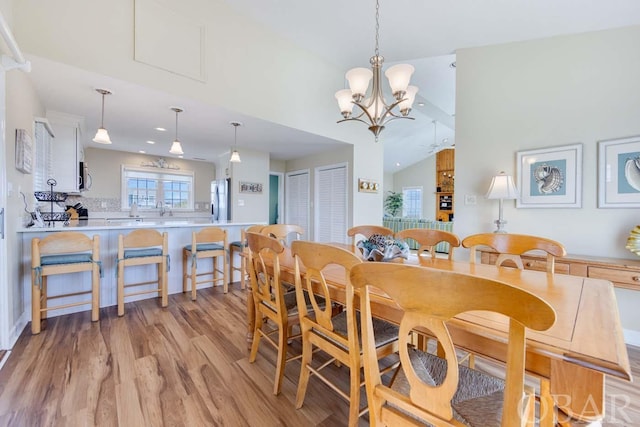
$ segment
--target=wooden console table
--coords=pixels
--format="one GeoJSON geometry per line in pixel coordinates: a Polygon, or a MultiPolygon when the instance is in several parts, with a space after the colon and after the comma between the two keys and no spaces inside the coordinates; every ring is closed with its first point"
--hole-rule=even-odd
{"type": "MultiPolygon", "coordinates": [[[[617,287],[640,291],[640,260],[584,256],[580,255],[568,255],[565,257],[555,259],[555,272],[561,274],[567,274],[577,276],[609,280],[617,287]]],[[[546,271],[546,255],[526,254],[521,256],[525,269],[542,271],[546,271]]],[[[485,264],[495,264],[498,254],[494,251],[487,249],[479,251],[481,255],[481,262],[485,264]]]]}

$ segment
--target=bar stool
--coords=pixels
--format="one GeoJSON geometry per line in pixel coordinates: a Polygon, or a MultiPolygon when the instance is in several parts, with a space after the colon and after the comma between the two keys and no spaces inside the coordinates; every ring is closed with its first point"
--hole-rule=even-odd
{"type": "Polygon", "coordinates": [[[183,248],[183,292],[187,292],[187,281],[191,280],[191,286],[192,300],[196,301],[197,284],[210,283],[215,286],[215,282],[222,281],[224,294],[228,292],[228,281],[227,277],[228,265],[226,257],[227,237],[227,230],[217,227],[207,227],[197,232],[192,232],[192,244],[188,245],[183,248]],[[213,266],[212,271],[197,273],[197,260],[203,258],[211,258],[213,266]],[[197,281],[198,276],[212,276],[210,280],[197,281]],[[191,257],[191,265],[190,274],[187,273],[187,261],[191,257]],[[220,257],[222,260],[222,267],[216,266],[220,257]],[[222,273],[222,277],[218,277],[218,273],[222,273]]]}
{"type": "Polygon", "coordinates": [[[41,330],[41,320],[46,318],[46,311],[82,305],[91,304],[92,321],[99,321],[100,297],[99,293],[100,281],[102,274],[99,247],[99,236],[95,235],[91,238],[79,232],[56,232],[42,239],[36,238],[32,239],[32,334],[39,334],[41,330]],[[48,295],[47,277],[52,275],[72,273],[90,271],[92,275],[92,285],[90,291],[73,292],[51,296],[48,295]],[[91,293],[91,300],[54,306],[48,306],[47,300],[80,295],[91,293]]]}
{"type": "Polygon", "coordinates": [[[234,241],[229,244],[229,260],[230,276],[229,278],[230,284],[233,279],[233,271],[239,271],[241,276],[241,289],[245,289],[245,281],[248,275],[246,267],[247,244],[246,239],[246,233],[251,232],[260,233],[264,226],[265,225],[254,225],[241,230],[241,239],[238,241],[234,241]],[[234,266],[234,254],[239,251],[240,262],[240,266],[234,266]]]}
{"type": "Polygon", "coordinates": [[[117,277],[118,316],[124,316],[124,303],[125,297],[157,292],[161,300],[161,306],[165,308],[168,304],[167,275],[170,263],[168,252],[168,236],[166,232],[161,233],[153,229],[138,229],[126,235],[120,234],[118,240],[117,277]],[[124,268],[128,266],[137,266],[157,264],[157,279],[155,280],[125,284],[124,268]],[[157,284],[157,288],[125,293],[125,289],[150,284],[157,284]]]}

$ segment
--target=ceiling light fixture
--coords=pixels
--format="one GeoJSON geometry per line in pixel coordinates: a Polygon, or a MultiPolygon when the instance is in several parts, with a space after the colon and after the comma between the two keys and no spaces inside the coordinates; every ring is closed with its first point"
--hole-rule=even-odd
{"type": "Polygon", "coordinates": [[[343,118],[338,123],[354,120],[362,122],[369,126],[368,128],[375,136],[376,141],[385,124],[393,120],[401,118],[414,120],[409,116],[418,88],[414,86],[409,86],[410,79],[415,69],[411,64],[397,64],[386,70],[385,74],[389,81],[394,101],[390,104],[386,103],[383,96],[381,82],[381,70],[384,59],[379,53],[379,1],[376,0],[375,54],[370,60],[373,71],[366,68],[356,68],[349,70],[346,74],[350,89],[344,89],[336,92],[335,96],[338,102],[343,118]],[[362,112],[358,116],[352,117],[353,105],[358,105],[362,112]],[[372,90],[369,97],[365,98],[369,85],[369,81],[373,78],[372,90]],[[394,107],[398,107],[400,115],[393,112],[394,107]]]}
{"type": "Polygon", "coordinates": [[[101,122],[101,126],[97,131],[95,136],[93,139],[94,142],[102,144],[112,144],[112,142],[104,125],[104,101],[105,95],[109,95],[113,93],[109,90],[103,89],[96,89],[96,91],[102,95],[102,105],[101,122]]]}
{"type": "Polygon", "coordinates": [[[229,161],[233,163],[240,163],[241,159],[238,151],[237,150],[237,128],[243,124],[239,122],[230,122],[231,125],[234,126],[234,147],[229,161]]]}
{"type": "Polygon", "coordinates": [[[166,130],[165,128],[159,127],[155,127],[157,128],[153,128],[158,131],[165,132],[166,130]]]}
{"type": "Polygon", "coordinates": [[[173,142],[169,151],[172,154],[176,155],[180,155],[184,154],[181,144],[178,138],[178,115],[179,113],[185,111],[182,109],[177,107],[173,107],[170,109],[176,113],[176,134],[175,139],[173,142]]]}

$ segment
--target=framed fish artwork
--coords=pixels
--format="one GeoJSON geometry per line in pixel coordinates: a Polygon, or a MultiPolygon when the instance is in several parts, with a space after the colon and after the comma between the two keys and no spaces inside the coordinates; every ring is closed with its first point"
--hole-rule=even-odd
{"type": "Polygon", "coordinates": [[[539,149],[522,151],[517,152],[517,186],[520,190],[520,196],[516,201],[516,208],[582,208],[582,144],[576,144],[539,149]]]}
{"type": "Polygon", "coordinates": [[[598,146],[598,208],[635,208],[640,207],[640,136],[599,141],[598,146]]]}

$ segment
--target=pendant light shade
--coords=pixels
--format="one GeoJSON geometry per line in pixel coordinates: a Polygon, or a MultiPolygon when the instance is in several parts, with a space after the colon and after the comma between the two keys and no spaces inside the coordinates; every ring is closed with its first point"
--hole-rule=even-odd
{"type": "Polygon", "coordinates": [[[238,151],[237,150],[237,128],[243,124],[239,122],[230,122],[231,125],[234,126],[234,147],[232,151],[231,156],[229,161],[233,163],[240,163],[241,159],[238,151]]]}
{"type": "Polygon", "coordinates": [[[105,95],[109,95],[112,93],[108,90],[104,89],[96,89],[96,91],[102,95],[102,102],[101,121],[101,125],[96,134],[93,140],[94,142],[102,144],[112,144],[112,142],[104,125],[104,101],[105,95]]]}
{"type": "Polygon", "coordinates": [[[183,155],[184,153],[180,142],[178,138],[178,114],[184,110],[182,109],[177,107],[173,107],[170,109],[176,113],[176,128],[175,139],[173,142],[169,151],[171,154],[178,155],[183,155]]]}

